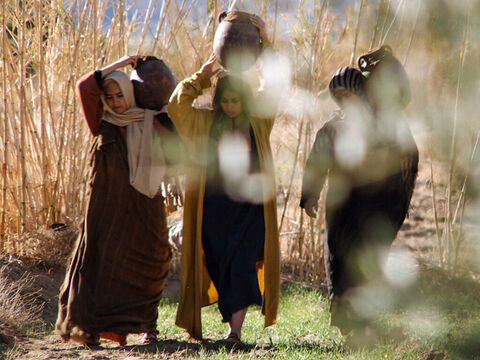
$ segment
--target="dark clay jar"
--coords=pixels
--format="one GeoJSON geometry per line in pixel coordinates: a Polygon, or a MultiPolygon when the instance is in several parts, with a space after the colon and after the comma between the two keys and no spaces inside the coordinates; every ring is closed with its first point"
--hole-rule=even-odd
{"type": "Polygon", "coordinates": [[[171,71],[163,61],[153,56],[148,56],[138,60],[136,68],[131,73],[130,78],[134,86],[135,100],[138,107],[156,110],[160,110],[164,105],[168,103],[169,98],[175,87],[176,83],[175,79],[171,71]]]}
{"type": "Polygon", "coordinates": [[[260,54],[262,48],[258,29],[250,22],[250,14],[239,11],[222,12],[219,17],[220,22],[215,33],[213,45],[214,52],[219,63],[225,68],[234,71],[242,71],[246,70],[252,66],[260,54]]]}
{"type": "Polygon", "coordinates": [[[379,49],[359,57],[357,61],[360,69],[368,79],[364,85],[364,91],[368,98],[378,106],[385,108],[398,108],[403,109],[407,106],[411,99],[411,94],[409,78],[403,66],[397,58],[393,55],[391,47],[387,45],[384,45],[379,49]]]}

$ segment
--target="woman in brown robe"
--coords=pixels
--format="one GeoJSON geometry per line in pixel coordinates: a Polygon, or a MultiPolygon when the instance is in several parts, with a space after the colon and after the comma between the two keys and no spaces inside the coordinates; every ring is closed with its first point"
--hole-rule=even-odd
{"type": "Polygon", "coordinates": [[[168,238],[163,198],[157,191],[161,177],[161,161],[158,157],[158,129],[163,128],[162,124],[169,120],[166,112],[154,115],[153,111],[136,107],[132,84],[125,73],[115,70],[121,67],[136,64],[137,56],[126,56],[102,69],[85,75],[77,85],[77,91],[84,116],[95,139],[91,152],[90,194],[84,222],[59,297],[59,311],[55,329],[65,341],[71,340],[88,345],[99,344],[100,337],[116,341],[121,345],[126,344],[127,333],[144,333],[142,341],[146,343],[156,341],[157,310],[168,272],[172,253],[168,238]]]}

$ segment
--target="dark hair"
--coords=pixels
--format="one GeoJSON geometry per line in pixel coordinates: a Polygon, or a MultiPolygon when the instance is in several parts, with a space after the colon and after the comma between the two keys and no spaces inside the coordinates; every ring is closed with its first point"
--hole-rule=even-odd
{"type": "Polygon", "coordinates": [[[252,91],[249,85],[239,77],[231,74],[225,71],[221,72],[215,80],[213,88],[213,100],[212,104],[215,112],[223,111],[220,104],[222,95],[225,90],[229,90],[239,95],[241,100],[242,107],[242,111],[246,114],[250,114],[250,109],[253,104],[252,103],[253,96],[252,91]]]}

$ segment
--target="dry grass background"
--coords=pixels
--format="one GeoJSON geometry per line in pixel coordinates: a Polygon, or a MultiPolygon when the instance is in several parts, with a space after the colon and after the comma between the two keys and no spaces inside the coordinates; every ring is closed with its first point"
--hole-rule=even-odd
{"type": "Polygon", "coordinates": [[[42,304],[35,300],[39,292],[34,289],[34,280],[32,276],[24,274],[16,278],[12,278],[11,269],[2,263],[0,271],[0,344],[4,343],[11,344],[16,336],[25,332],[30,327],[38,322],[40,318],[39,314],[42,309],[42,304]]]}
{"type": "Polygon", "coordinates": [[[315,220],[308,219],[298,207],[302,170],[316,132],[334,107],[325,90],[331,76],[338,67],[355,63],[356,57],[385,43],[390,44],[411,77],[413,100],[406,112],[422,152],[421,168],[428,173],[431,213],[437,228],[430,240],[438,249],[435,260],[452,269],[460,262],[458,257],[467,237],[463,220],[476,209],[477,176],[476,143],[480,129],[475,105],[479,96],[478,43],[480,6],[478,1],[424,0],[360,0],[338,11],[338,2],[325,0],[274,1],[252,0],[245,1],[125,0],[30,0],[22,1],[4,0],[0,6],[1,41],[0,100],[0,162],[2,166],[0,189],[0,248],[7,253],[53,262],[55,257],[64,258],[63,245],[41,234],[53,223],[79,224],[85,208],[88,173],[88,150],[92,139],[80,113],[73,87],[79,77],[126,54],[152,54],[164,59],[180,80],[197,70],[210,54],[219,12],[232,6],[259,14],[266,20],[269,36],[290,70],[290,86],[282,89],[290,100],[281,109],[271,138],[276,164],[283,261],[285,271],[299,279],[318,284],[322,281],[323,213],[315,220]]]}

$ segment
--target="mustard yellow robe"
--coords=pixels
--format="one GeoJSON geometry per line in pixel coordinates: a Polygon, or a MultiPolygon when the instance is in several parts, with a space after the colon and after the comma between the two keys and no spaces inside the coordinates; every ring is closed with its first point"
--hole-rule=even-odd
{"type": "MultiPolygon", "coordinates": [[[[201,307],[218,301],[218,295],[206,268],[202,244],[202,216],[206,177],[207,146],[211,127],[214,119],[212,110],[198,109],[192,106],[194,100],[201,94],[203,89],[211,87],[209,76],[198,72],[178,84],[170,99],[168,106],[169,115],[186,146],[190,163],[187,167],[184,214],[182,252],[181,263],[181,298],[177,311],[176,324],[189,332],[191,336],[198,339],[202,339],[201,307]]],[[[274,116],[249,116],[258,151],[260,170],[265,175],[262,186],[264,201],[265,234],[264,251],[264,259],[257,262],[257,274],[260,290],[264,298],[262,312],[265,316],[264,327],[270,326],[276,322],[280,288],[280,257],[276,202],[275,181],[273,161],[269,138],[274,122],[274,116]]]]}

